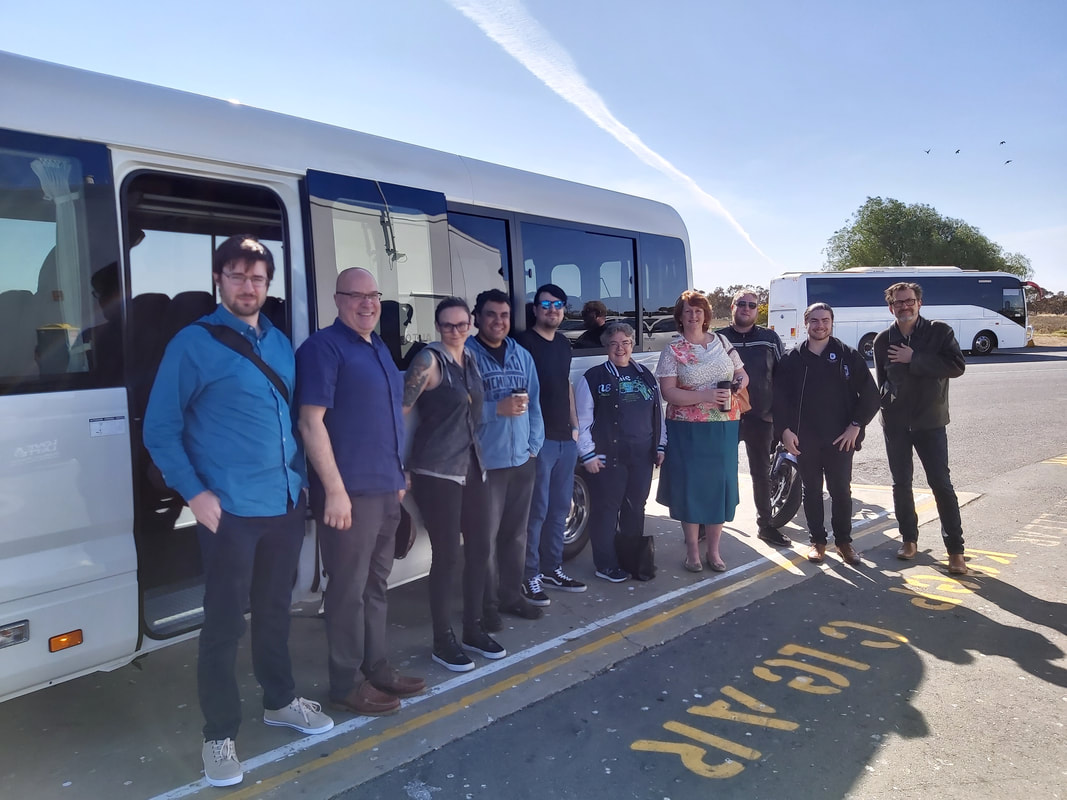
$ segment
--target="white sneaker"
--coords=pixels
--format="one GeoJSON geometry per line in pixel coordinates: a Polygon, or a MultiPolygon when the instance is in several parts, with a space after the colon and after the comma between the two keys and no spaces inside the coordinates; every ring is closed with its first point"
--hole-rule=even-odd
{"type": "Polygon", "coordinates": [[[321,704],[298,697],[287,706],[281,709],[273,710],[264,709],[263,722],[269,725],[290,727],[308,735],[319,734],[331,730],[334,726],[333,720],[321,711],[321,704]]]}
{"type": "Polygon", "coordinates": [[[240,783],[243,779],[243,770],[235,751],[235,742],[231,739],[205,741],[202,750],[205,777],[210,785],[218,787],[230,786],[240,783]]]}

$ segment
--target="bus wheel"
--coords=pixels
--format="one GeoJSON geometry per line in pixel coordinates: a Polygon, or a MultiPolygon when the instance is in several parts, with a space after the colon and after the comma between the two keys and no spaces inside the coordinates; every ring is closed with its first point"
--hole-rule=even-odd
{"type": "Polygon", "coordinates": [[[565,523],[563,556],[564,560],[569,560],[579,554],[585,547],[588,541],[590,533],[588,528],[590,509],[590,494],[585,480],[581,472],[576,470],[574,477],[574,482],[571,508],[565,523]]]}
{"type": "Polygon", "coordinates": [[[872,362],[874,358],[874,346],[875,334],[871,333],[868,333],[860,340],[858,349],[865,359],[872,362]]]}
{"type": "Polygon", "coordinates": [[[981,331],[975,337],[972,344],[971,354],[982,356],[990,354],[996,346],[997,342],[995,335],[989,331],[981,331]]]}

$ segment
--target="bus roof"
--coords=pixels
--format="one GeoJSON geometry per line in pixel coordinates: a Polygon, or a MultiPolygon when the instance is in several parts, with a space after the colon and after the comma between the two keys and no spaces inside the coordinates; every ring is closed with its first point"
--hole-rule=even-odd
{"type": "Polygon", "coordinates": [[[771,280],[792,279],[803,277],[858,277],[874,275],[885,275],[900,278],[910,275],[951,275],[968,276],[979,275],[1019,277],[1006,272],[969,269],[953,266],[919,266],[911,267],[889,266],[878,266],[874,267],[855,267],[844,270],[818,271],[794,271],[784,273],[771,280]]]}
{"type": "Polygon", "coordinates": [[[69,67],[0,51],[0,108],[4,108],[3,127],[41,134],[92,141],[114,146],[168,153],[298,175],[312,169],[439,191],[450,201],[590,224],[679,237],[688,244],[688,235],[678,211],[663,203],[405,143],[232,102],[69,67]]]}

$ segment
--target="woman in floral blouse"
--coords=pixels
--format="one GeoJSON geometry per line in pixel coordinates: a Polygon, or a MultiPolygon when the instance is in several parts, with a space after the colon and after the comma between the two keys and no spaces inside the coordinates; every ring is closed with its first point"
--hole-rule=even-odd
{"type": "Polygon", "coordinates": [[[740,414],[728,388],[716,388],[720,383],[732,384],[735,391],[747,385],[748,378],[739,355],[724,337],[708,332],[711,321],[711,307],[706,297],[697,291],[687,290],[679,297],[673,312],[681,333],[661,353],[656,372],[667,407],[666,415],[667,441],[666,459],[660,475],[657,501],[668,507],[672,518],[681,521],[687,552],[684,567],[696,573],[703,569],[698,538],[701,524],[706,527],[707,560],[710,568],[718,572],[727,569],[718,551],[724,521],[732,521],[738,501],[738,421],[740,414]]]}

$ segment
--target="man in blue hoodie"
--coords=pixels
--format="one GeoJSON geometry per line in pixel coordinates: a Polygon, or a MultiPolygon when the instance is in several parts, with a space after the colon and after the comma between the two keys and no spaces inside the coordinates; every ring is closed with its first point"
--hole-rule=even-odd
{"type": "Polygon", "coordinates": [[[474,357],[483,378],[484,402],[478,436],[487,476],[483,483],[468,486],[464,506],[470,512],[464,522],[465,531],[479,527],[491,543],[490,568],[486,588],[482,622],[488,632],[501,630],[500,612],[528,619],[541,618],[543,611],[523,599],[520,593],[525,558],[527,522],[536,471],[536,457],[544,442],[544,428],[539,401],[539,384],[533,359],[527,351],[509,338],[511,309],[507,295],[500,289],[491,289],[478,294],[473,311],[478,333],[466,342],[467,352],[474,357]]]}

